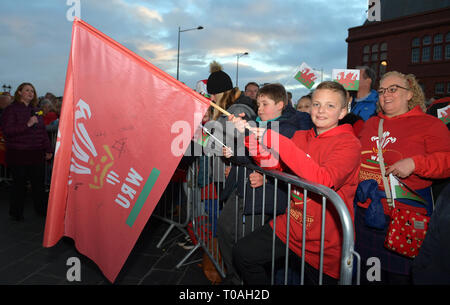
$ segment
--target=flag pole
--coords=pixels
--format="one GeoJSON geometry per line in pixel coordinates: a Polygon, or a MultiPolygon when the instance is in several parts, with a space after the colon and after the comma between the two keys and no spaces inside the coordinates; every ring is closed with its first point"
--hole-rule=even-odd
{"type": "MultiPolygon", "coordinates": [[[[210,105],[215,108],[228,117],[229,116],[232,114],[228,112],[221,107],[214,103],[215,102],[210,101],[210,105]]],[[[246,125],[245,123],[245,128],[250,130],[250,126],[247,121],[246,125]]]]}
{"type": "Polygon", "coordinates": [[[211,101],[210,100],[210,105],[218,110],[227,116],[229,116],[232,114],[228,112],[224,109],[211,101]]]}

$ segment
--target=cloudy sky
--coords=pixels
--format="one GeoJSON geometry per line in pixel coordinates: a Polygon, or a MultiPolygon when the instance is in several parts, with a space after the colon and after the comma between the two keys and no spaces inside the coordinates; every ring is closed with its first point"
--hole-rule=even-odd
{"type": "Polygon", "coordinates": [[[330,79],[332,68],[345,68],[347,61],[347,43],[348,28],[362,25],[367,16],[367,0],[201,0],[2,0],[0,15],[0,86],[11,85],[13,93],[21,81],[33,82],[40,96],[48,92],[63,96],[65,77],[70,47],[72,24],[69,17],[76,13],[85,21],[172,76],[176,78],[178,28],[187,29],[203,26],[203,30],[181,32],[180,79],[193,89],[197,81],[209,77],[209,62],[215,60],[221,63],[236,85],[236,68],[237,54],[245,52],[250,54],[239,58],[239,87],[243,88],[248,81],[255,81],[259,83],[280,82],[292,93],[295,101],[309,91],[293,78],[297,68],[303,62],[316,69],[323,70],[324,79],[330,79]]]}

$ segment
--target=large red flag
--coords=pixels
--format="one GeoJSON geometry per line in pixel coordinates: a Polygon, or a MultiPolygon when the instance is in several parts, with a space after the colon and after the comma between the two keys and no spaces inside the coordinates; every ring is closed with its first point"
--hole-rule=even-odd
{"type": "Polygon", "coordinates": [[[200,121],[209,106],[208,100],[81,20],[75,18],[72,31],[72,44],[67,73],[51,185],[43,245],[47,247],[54,246],[64,235],[73,238],[77,249],[96,263],[108,279],[113,282],[121,269],[174,172],[182,156],[183,148],[178,143],[188,143],[193,136],[194,128],[200,121]]]}

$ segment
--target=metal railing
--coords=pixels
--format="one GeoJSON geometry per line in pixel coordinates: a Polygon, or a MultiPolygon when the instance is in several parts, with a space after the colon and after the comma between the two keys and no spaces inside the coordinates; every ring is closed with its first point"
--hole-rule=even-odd
{"type": "MultiPolygon", "coordinates": [[[[157,217],[171,224],[158,245],[160,247],[163,241],[175,227],[188,237],[187,226],[191,225],[195,240],[195,245],[177,265],[177,269],[184,265],[194,252],[201,248],[209,257],[222,277],[226,278],[226,267],[220,256],[220,249],[219,244],[213,241],[217,233],[217,222],[221,212],[220,193],[225,185],[224,173],[216,169],[220,168],[221,157],[210,156],[212,157],[202,159],[203,167],[209,170],[199,171],[201,164],[198,158],[189,168],[187,178],[187,186],[184,190],[186,197],[185,202],[175,204],[186,211],[184,219],[174,219],[174,214],[163,215],[159,212],[157,217]],[[203,173],[203,185],[199,187],[199,172],[203,173]]],[[[322,214],[319,261],[319,276],[318,283],[322,285],[323,273],[323,262],[325,235],[325,216],[330,203],[337,212],[342,230],[342,247],[340,260],[340,268],[339,285],[351,285],[354,273],[354,255],[357,259],[356,278],[355,284],[359,284],[360,270],[360,261],[359,256],[354,250],[354,228],[352,218],[346,205],[338,194],[331,189],[319,184],[310,182],[298,177],[280,171],[268,171],[251,164],[242,165],[234,164],[237,172],[242,171],[247,178],[247,171],[257,171],[263,175],[263,181],[262,190],[263,198],[261,215],[268,215],[265,209],[269,204],[273,204],[272,210],[275,214],[277,210],[277,192],[281,191],[280,184],[287,190],[286,214],[290,215],[291,190],[293,186],[304,189],[303,214],[303,224],[307,224],[307,200],[310,194],[315,194],[322,197],[322,214]],[[266,203],[265,189],[268,185],[267,180],[273,185],[274,195],[273,202],[266,203]]],[[[246,235],[246,232],[254,230],[267,222],[267,217],[261,217],[261,223],[255,221],[255,216],[260,213],[255,213],[255,188],[251,195],[246,194],[248,180],[245,178],[243,187],[244,193],[242,197],[244,207],[249,199],[252,207],[252,215],[245,215],[242,219],[238,219],[238,193],[235,194],[236,213],[234,233],[234,242],[246,235]],[[242,235],[238,236],[238,225],[242,227],[242,235]],[[246,230],[246,225],[251,228],[246,230]]],[[[287,231],[286,253],[284,267],[284,280],[280,283],[279,276],[275,279],[277,271],[273,254],[271,265],[271,284],[285,284],[290,284],[289,273],[289,235],[290,217],[287,217],[287,231]]],[[[301,269],[294,272],[300,272],[300,284],[304,283],[305,250],[307,241],[305,237],[306,226],[303,226],[302,253],[300,260],[301,269]]],[[[166,206],[161,211],[174,211],[172,202],[170,207],[162,199],[158,205],[166,206]]],[[[273,226],[274,230],[273,239],[275,243],[276,219],[273,213],[269,218],[274,220],[273,226]]],[[[170,192],[171,186],[166,189],[170,192]]],[[[237,180],[239,175],[235,175],[237,180]]]]}

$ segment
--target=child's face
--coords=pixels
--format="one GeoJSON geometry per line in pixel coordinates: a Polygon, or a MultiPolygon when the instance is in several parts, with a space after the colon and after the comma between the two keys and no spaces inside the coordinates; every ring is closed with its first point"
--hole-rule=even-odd
{"type": "Polygon", "coordinates": [[[262,121],[266,121],[274,119],[280,116],[281,116],[284,104],[281,101],[277,103],[273,100],[263,95],[260,95],[257,100],[258,110],[258,115],[262,121]]]}
{"type": "Polygon", "coordinates": [[[307,98],[304,98],[300,99],[297,106],[297,110],[304,112],[311,113],[311,106],[312,102],[311,99],[307,98]]]}
{"type": "Polygon", "coordinates": [[[320,89],[315,91],[312,97],[312,101],[311,118],[313,122],[316,127],[317,133],[320,134],[333,128],[337,126],[340,119],[342,119],[347,114],[347,109],[342,107],[342,96],[337,92],[331,90],[325,89],[320,89]]]}

